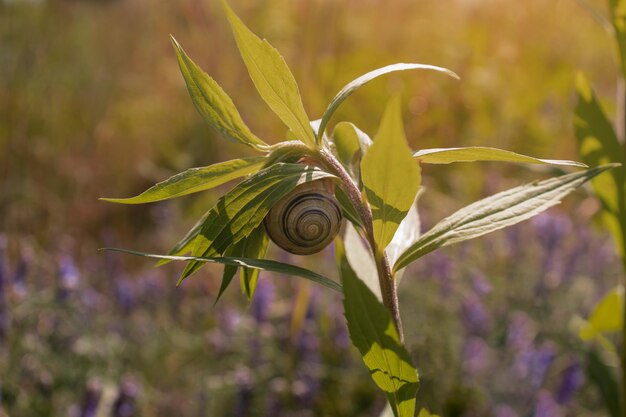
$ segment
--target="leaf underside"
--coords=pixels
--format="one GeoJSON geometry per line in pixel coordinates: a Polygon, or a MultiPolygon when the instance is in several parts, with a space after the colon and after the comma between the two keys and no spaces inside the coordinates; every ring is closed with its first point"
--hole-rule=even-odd
{"type": "Polygon", "coordinates": [[[195,261],[203,263],[218,263],[226,265],[262,270],[300,277],[304,278],[339,292],[342,292],[342,286],[338,283],[329,278],[323,276],[312,271],[293,265],[287,264],[272,260],[253,259],[238,257],[205,257],[183,256],[177,256],[153,254],[117,248],[104,248],[100,250],[105,250],[156,259],[166,259],[172,261],[195,261]]]}
{"type": "Polygon", "coordinates": [[[573,191],[587,181],[609,169],[614,168],[616,164],[610,164],[602,166],[520,186],[494,195],[469,205],[460,210],[438,223],[400,256],[394,266],[394,271],[404,268],[417,259],[438,248],[474,238],[523,221],[559,203],[562,198],[573,191]]]}
{"type": "Polygon", "coordinates": [[[390,314],[386,308],[360,279],[356,276],[344,254],[341,242],[337,240],[336,247],[344,291],[344,306],[345,314],[351,339],[354,345],[360,352],[373,380],[380,389],[384,391],[396,417],[413,417],[416,405],[416,394],[419,387],[419,381],[417,371],[413,365],[409,354],[401,342],[390,314]]]}

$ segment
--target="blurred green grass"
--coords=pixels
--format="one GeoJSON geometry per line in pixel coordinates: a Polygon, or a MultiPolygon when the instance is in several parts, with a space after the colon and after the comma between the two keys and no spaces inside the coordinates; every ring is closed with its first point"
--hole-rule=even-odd
{"type": "MultiPolygon", "coordinates": [[[[251,129],[270,144],[283,139],[286,130],[260,100],[246,74],[218,2],[193,0],[157,3],[134,0],[6,0],[0,3],[0,232],[6,239],[7,302],[12,325],[0,349],[7,360],[0,368],[1,407],[16,415],[67,415],[86,398],[90,378],[120,387],[126,375],[141,386],[136,415],[234,415],[246,383],[256,390],[254,407],[242,415],[261,415],[268,406],[258,392],[272,391],[283,411],[296,415],[373,415],[382,405],[349,349],[323,346],[334,341],[337,300],[320,293],[319,310],[308,325],[319,335],[318,359],[308,360],[297,349],[283,358],[280,345],[292,343],[288,328],[298,283],[277,290],[277,306],[272,308],[276,328],[269,332],[253,322],[242,298],[233,293],[214,309],[211,303],[218,287],[219,268],[210,267],[182,289],[174,290],[176,266],[152,271],[145,261],[95,254],[96,247],[113,245],[163,253],[214,200],[221,190],[149,206],[123,207],[96,201],[101,196],[131,196],[176,172],[247,154],[247,149],[224,140],[204,125],[189,99],[167,35],[174,34],[190,55],[228,91],[251,129]],[[259,380],[248,381],[250,333],[258,337],[273,365],[259,380]],[[327,387],[310,400],[297,396],[298,369],[309,369],[310,363],[327,387]],[[59,291],[66,287],[59,268],[66,256],[80,268],[81,283],[69,287],[69,301],[59,298],[59,291]],[[245,325],[234,334],[217,332],[231,309],[245,325]],[[215,333],[230,339],[228,353],[216,353],[205,339],[215,333]],[[20,293],[15,271],[21,263],[28,264],[26,296],[20,293]],[[221,398],[213,376],[222,373],[230,391],[221,398]],[[125,285],[137,294],[130,308],[123,305],[125,285]]],[[[373,136],[386,99],[393,93],[403,93],[407,136],[413,148],[479,145],[495,146],[540,157],[577,159],[573,134],[573,78],[579,68],[589,75],[607,106],[611,109],[617,68],[610,38],[588,12],[574,0],[509,2],[491,0],[419,1],[346,0],[231,1],[243,21],[282,52],[297,79],[308,115],[319,118],[327,103],[344,84],[364,72],[393,62],[419,62],[449,67],[462,77],[460,83],[434,74],[395,74],[365,87],[347,101],[332,122],[349,119],[373,136]]],[[[424,381],[422,402],[438,412],[461,386],[454,381],[462,368],[459,347],[467,335],[439,335],[431,313],[452,333],[462,326],[449,300],[430,297],[440,290],[416,288],[419,273],[438,273],[418,270],[404,282],[407,321],[420,327],[408,332],[424,381]]],[[[537,177],[537,173],[522,167],[488,164],[424,168],[427,193],[423,199],[423,220],[429,225],[463,204],[514,183],[537,177]]],[[[556,302],[565,312],[553,319],[535,304],[533,288],[526,288],[515,306],[548,327],[571,314],[582,314],[616,276],[609,257],[607,271],[592,277],[586,268],[571,286],[590,288],[585,299],[579,292],[545,300],[544,309],[556,302]]],[[[489,243],[504,237],[502,233],[471,248],[474,254],[457,262],[482,270],[495,287],[491,310],[503,312],[509,283],[498,277],[515,272],[531,287],[544,274],[538,264],[528,272],[502,269],[517,258],[501,257],[502,264],[489,261],[489,243]]],[[[588,228],[595,204],[581,192],[566,203],[579,214],[574,220],[577,233],[597,233],[588,228]]],[[[486,403],[500,402],[493,378],[479,382],[486,403]]],[[[562,328],[546,333],[571,347],[571,335],[562,328]]],[[[333,271],[330,258],[296,260],[333,271]]],[[[524,250],[530,243],[514,252],[531,264],[536,259],[524,250]]],[[[590,396],[575,407],[593,407],[594,393],[590,396]]],[[[468,408],[459,415],[482,415],[468,408]]],[[[602,11],[605,3],[592,1],[602,11]]]]}

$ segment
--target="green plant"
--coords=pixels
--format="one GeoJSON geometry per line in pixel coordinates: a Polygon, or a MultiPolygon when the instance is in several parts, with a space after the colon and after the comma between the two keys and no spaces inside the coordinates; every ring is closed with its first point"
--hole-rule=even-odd
{"type": "MultiPolygon", "coordinates": [[[[187,262],[178,284],[198,270],[206,261],[225,264],[219,298],[240,267],[242,290],[252,298],[260,270],[274,271],[311,280],[344,294],[344,309],[351,338],[378,387],[386,393],[393,415],[406,417],[415,415],[418,374],[404,345],[397,292],[399,280],[407,266],[436,249],[480,236],[525,220],[556,204],[568,193],[615,165],[603,165],[516,187],[471,204],[444,219],[423,235],[419,237],[419,220],[415,206],[421,182],[421,165],[479,161],[521,162],[586,168],[585,164],[569,161],[539,159],[499,149],[482,147],[410,150],[404,133],[400,100],[396,97],[389,102],[373,140],[353,124],[346,122],[337,123],[329,136],[326,131],[335,110],[357,89],[371,80],[391,72],[420,69],[436,71],[458,78],[453,72],[443,68],[420,64],[394,64],[369,72],[346,85],[333,99],[320,119],[311,122],[304,109],[295,80],[282,57],[269,43],[253,34],[223,0],[223,5],[244,62],[259,94],[288,128],[290,140],[271,145],[254,135],[246,125],[228,95],[188,57],[176,40],[172,39],[182,73],[195,106],[206,122],[230,140],[246,145],[259,152],[262,156],[232,160],[201,168],[192,168],[152,187],[138,196],[124,199],[103,199],[112,202],[130,204],[149,203],[206,190],[240,177],[247,177],[221,198],[166,256],[118,249],[113,250],[159,259],[161,263],[178,260],[187,262]],[[344,238],[335,238],[336,259],[341,273],[341,284],[310,270],[264,258],[269,241],[263,222],[270,211],[304,185],[318,183],[336,202],[348,221],[344,238]]],[[[320,224],[312,227],[315,235],[320,224]]]]}
{"type": "MultiPolygon", "coordinates": [[[[602,222],[612,235],[626,273],[626,136],[625,132],[626,120],[626,0],[609,0],[608,4],[610,23],[601,14],[595,11],[594,15],[613,36],[617,46],[620,70],[618,77],[618,103],[614,126],[600,104],[589,82],[582,73],[578,74],[576,82],[577,99],[575,127],[581,157],[587,164],[616,163],[622,165],[608,175],[593,179],[591,183],[595,193],[601,203],[600,217],[602,222]]],[[[581,327],[580,336],[584,341],[597,340],[604,349],[604,353],[609,359],[604,359],[593,350],[589,352],[589,369],[592,379],[599,387],[604,403],[613,417],[626,417],[626,312],[624,297],[625,275],[620,283],[597,304],[588,321],[581,327]],[[621,370],[621,391],[609,365],[611,358],[619,355],[617,348],[605,335],[622,331],[621,370]]]]}

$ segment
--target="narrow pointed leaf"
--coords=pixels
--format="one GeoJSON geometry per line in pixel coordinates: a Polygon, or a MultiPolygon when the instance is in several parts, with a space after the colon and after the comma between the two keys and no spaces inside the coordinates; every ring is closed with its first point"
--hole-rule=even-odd
{"type": "Polygon", "coordinates": [[[363,227],[362,222],[357,212],[349,198],[346,194],[341,187],[335,187],[335,196],[341,207],[344,217],[350,221],[354,225],[359,227],[363,227]]]}
{"type": "Polygon", "coordinates": [[[399,257],[394,266],[394,271],[398,271],[417,259],[434,250],[441,247],[478,237],[488,233],[523,221],[559,203],[561,199],[592,178],[614,167],[614,163],[594,168],[520,186],[494,195],[469,205],[458,211],[440,222],[425,234],[399,257]]]}
{"type": "MultiPolygon", "coordinates": [[[[195,239],[199,233],[201,229],[203,224],[211,211],[212,210],[208,210],[194,225],[187,233],[173,248],[168,251],[167,255],[182,255],[192,251],[194,245],[195,239]]],[[[171,260],[163,259],[156,263],[156,267],[160,266],[170,262],[171,260]]]]}
{"type": "MultiPolygon", "coordinates": [[[[390,265],[392,265],[396,262],[400,255],[418,240],[420,235],[421,230],[420,229],[421,225],[417,207],[419,199],[424,189],[420,188],[408,213],[401,223],[392,240],[386,249],[390,265]]],[[[396,272],[394,277],[397,283],[400,281],[404,273],[404,269],[403,269],[396,272]]]]}
{"type": "Polygon", "coordinates": [[[369,72],[355,79],[342,88],[331,101],[325,111],[322,117],[319,130],[319,135],[323,134],[332,116],[341,103],[349,97],[352,93],[365,84],[383,75],[394,72],[408,70],[430,70],[444,73],[454,78],[459,79],[458,75],[452,71],[445,68],[429,65],[413,63],[398,63],[386,66],[369,72]]]}
{"type": "Polygon", "coordinates": [[[210,126],[222,133],[227,139],[247,145],[260,150],[265,150],[269,145],[254,135],[243,121],[232,100],[216,82],[190,59],[176,40],[171,36],[172,42],[176,53],[181,72],[186,83],[189,93],[196,108],[200,114],[210,126]]]}
{"type": "Polygon", "coordinates": [[[579,332],[580,338],[586,341],[604,333],[612,333],[622,331],[624,312],[624,286],[618,286],[607,294],[603,299],[601,299],[595,307],[589,319],[579,332]]]}
{"type": "Polygon", "coordinates": [[[116,203],[129,204],[141,204],[148,203],[170,199],[210,189],[225,183],[231,180],[247,175],[260,169],[266,160],[265,156],[255,158],[239,159],[218,163],[210,166],[197,168],[192,168],[173,176],[168,179],[153,186],[137,196],[129,198],[101,198],[100,200],[116,203]]]}
{"type": "MultiPolygon", "coordinates": [[[[211,210],[204,222],[194,242],[193,256],[212,257],[223,254],[227,247],[248,236],[252,231],[258,227],[267,213],[278,201],[292,190],[299,184],[323,178],[336,178],[316,167],[300,164],[277,163],[260,171],[242,182],[221,198],[211,210]]],[[[202,264],[191,261],[183,273],[179,282],[197,270],[202,264]]]]}
{"type": "MultiPolygon", "coordinates": [[[[262,224],[256,229],[245,239],[242,251],[242,258],[260,259],[264,258],[268,247],[269,239],[262,224]]],[[[251,300],[254,294],[260,270],[248,268],[242,268],[240,276],[242,292],[251,300]]]]}
{"type": "Polygon", "coordinates": [[[344,291],[344,306],[345,314],[351,339],[354,345],[360,352],[373,380],[379,388],[385,392],[395,417],[414,417],[416,402],[416,395],[419,385],[418,374],[412,363],[410,355],[402,344],[390,314],[387,309],[361,280],[356,276],[344,254],[342,244],[336,246],[344,291]]]}
{"type": "Polygon", "coordinates": [[[244,23],[237,17],[226,1],[221,0],[235,38],[238,48],[254,84],[261,97],[295,135],[300,140],[312,148],[316,147],[316,141],[314,133],[309,123],[309,119],[304,108],[296,81],[282,56],[266,40],[262,40],[246,27],[244,23]]]}
{"type": "Polygon", "coordinates": [[[393,99],[387,107],[383,116],[380,127],[373,144],[366,153],[361,162],[361,173],[365,194],[372,210],[374,233],[375,242],[378,246],[377,250],[381,253],[392,239],[399,225],[412,205],[421,182],[421,178],[419,165],[413,159],[405,135],[403,126],[399,99],[393,99]]]}
{"type": "Polygon", "coordinates": [[[626,256],[625,239],[623,232],[626,228],[626,167],[626,157],[624,149],[619,142],[611,123],[606,116],[591,87],[586,79],[581,73],[577,75],[576,86],[578,99],[575,114],[575,131],[579,146],[579,152],[584,162],[592,166],[613,162],[621,163],[622,167],[613,170],[610,175],[605,175],[594,178],[591,182],[595,193],[603,205],[605,224],[612,234],[622,256],[626,256]]]}
{"type": "Polygon", "coordinates": [[[218,263],[222,264],[268,271],[287,275],[296,276],[307,279],[339,292],[342,292],[342,286],[331,279],[304,268],[271,260],[251,259],[239,257],[204,257],[182,256],[162,255],[146,253],[116,248],[104,248],[100,250],[105,250],[123,253],[156,259],[165,259],[173,261],[195,261],[205,263],[218,263]]]}
{"type": "MultiPolygon", "coordinates": [[[[215,305],[217,303],[225,291],[229,286],[237,272],[240,266],[225,264],[223,269],[222,280],[218,294],[215,301],[215,305]]],[[[241,248],[245,239],[230,247],[225,251],[224,256],[228,258],[231,257],[241,257],[241,248]]]]}
{"type": "Polygon", "coordinates": [[[363,281],[377,298],[382,303],[382,296],[379,282],[377,269],[375,261],[369,249],[365,244],[352,224],[347,224],[345,228],[344,239],[344,245],[345,255],[352,269],[362,282],[363,281]]]}
{"type": "Polygon", "coordinates": [[[333,139],[339,159],[345,167],[350,167],[353,161],[355,155],[360,149],[359,135],[356,126],[349,122],[340,122],[334,127],[332,135],[333,139]]]}
{"type": "Polygon", "coordinates": [[[588,167],[583,163],[565,160],[540,159],[496,148],[484,147],[465,147],[461,148],[444,148],[428,149],[417,151],[412,156],[422,163],[439,164],[447,164],[457,162],[466,162],[485,161],[508,162],[559,165],[581,167],[588,167]]]}

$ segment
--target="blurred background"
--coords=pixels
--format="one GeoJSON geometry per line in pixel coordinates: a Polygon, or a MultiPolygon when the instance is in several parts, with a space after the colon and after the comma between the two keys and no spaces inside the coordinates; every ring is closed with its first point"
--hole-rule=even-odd
{"type": "MultiPolygon", "coordinates": [[[[339,295],[291,277],[262,273],[254,300],[250,304],[234,285],[214,307],[221,276],[220,266],[208,266],[176,290],[181,264],[155,268],[149,260],[96,251],[98,247],[113,246],[160,253],[167,251],[231,184],[214,191],[144,206],[120,206],[97,201],[97,197],[129,197],[180,171],[250,154],[247,148],[226,141],[203,124],[187,94],[168,36],[173,33],[190,56],[225,88],[254,132],[270,144],[283,139],[286,130],[255,93],[217,1],[75,0],[0,0],[0,415],[20,416],[377,416],[385,404],[348,338],[339,295]]],[[[274,0],[231,0],[231,4],[250,28],[279,48],[297,79],[309,116],[319,118],[326,104],[345,83],[371,69],[397,62],[420,62],[448,67],[462,76],[460,82],[435,74],[414,72],[388,76],[361,89],[344,104],[333,121],[350,120],[373,136],[388,96],[399,91],[403,94],[407,135],[413,148],[489,145],[546,158],[578,159],[573,131],[573,82],[577,69],[587,73],[607,109],[613,110],[617,69],[613,40],[587,7],[574,0],[508,2],[500,0],[274,0]]],[[[598,204],[585,189],[567,198],[564,204],[521,225],[429,255],[408,270],[400,289],[407,344],[422,375],[418,404],[444,416],[548,417],[605,416],[598,393],[584,372],[585,360],[575,325],[620,278],[620,266],[610,237],[593,223],[598,204]]],[[[487,163],[424,167],[423,230],[470,201],[557,171],[487,163]]],[[[316,257],[295,257],[271,247],[269,256],[336,277],[332,246],[316,257]]],[[[605,1],[588,2],[605,14],[605,1]]]]}

